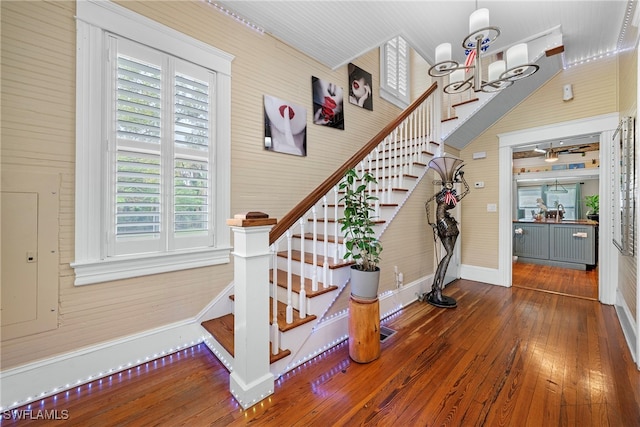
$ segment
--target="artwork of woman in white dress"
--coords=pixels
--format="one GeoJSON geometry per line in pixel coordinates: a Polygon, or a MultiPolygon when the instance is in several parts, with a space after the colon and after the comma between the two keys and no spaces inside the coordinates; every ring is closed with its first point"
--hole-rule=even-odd
{"type": "Polygon", "coordinates": [[[306,108],[293,104],[272,96],[264,95],[265,124],[265,149],[277,152],[302,156],[306,156],[306,108]]]}
{"type": "Polygon", "coordinates": [[[330,82],[312,76],[314,119],[315,124],[327,126],[339,129],[344,129],[343,96],[343,89],[330,82]]]}

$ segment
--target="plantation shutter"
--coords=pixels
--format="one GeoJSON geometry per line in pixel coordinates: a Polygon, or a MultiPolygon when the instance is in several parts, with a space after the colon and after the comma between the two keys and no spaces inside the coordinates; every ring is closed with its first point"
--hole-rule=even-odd
{"type": "Polygon", "coordinates": [[[387,66],[386,83],[388,88],[396,93],[399,98],[406,98],[408,95],[408,47],[406,42],[403,38],[398,36],[385,44],[385,54],[387,66]]]}
{"type": "Polygon", "coordinates": [[[114,44],[117,48],[114,90],[115,94],[115,145],[112,169],[115,173],[112,199],[115,211],[110,253],[116,255],[154,252],[206,246],[212,244],[212,135],[213,109],[211,103],[215,75],[211,71],[123,39],[117,39],[114,44]]]}
{"type": "Polygon", "coordinates": [[[212,143],[214,139],[212,133],[213,117],[213,88],[215,84],[215,74],[209,71],[183,61],[177,61],[174,79],[174,124],[173,139],[174,151],[173,166],[174,170],[173,183],[173,220],[174,244],[177,248],[188,246],[211,244],[213,235],[212,224],[213,218],[212,195],[212,143]]]}

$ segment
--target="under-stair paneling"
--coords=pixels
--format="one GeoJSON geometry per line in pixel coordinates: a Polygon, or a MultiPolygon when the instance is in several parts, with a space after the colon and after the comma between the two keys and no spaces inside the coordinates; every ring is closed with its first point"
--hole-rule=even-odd
{"type": "Polygon", "coordinates": [[[502,118],[489,127],[461,151],[461,158],[466,161],[465,177],[472,187],[471,194],[463,201],[464,207],[462,214],[462,264],[494,269],[498,269],[498,214],[500,201],[498,189],[499,182],[498,134],[610,113],[617,111],[617,61],[614,57],[591,62],[562,71],[502,118]],[[566,84],[573,84],[574,99],[568,102],[562,101],[562,87],[566,84]],[[486,152],[486,158],[475,160],[471,159],[474,152],[486,152]],[[473,189],[473,182],[484,181],[485,187],[481,189],[473,189]],[[489,204],[497,204],[497,212],[486,212],[489,204]]]}
{"type": "MultiPolygon", "coordinates": [[[[620,55],[618,68],[619,72],[618,87],[619,85],[619,110],[622,117],[627,116],[636,117],[636,126],[638,126],[637,117],[637,68],[638,52],[635,50],[620,55]]],[[[633,236],[633,247],[636,248],[633,256],[623,256],[619,257],[618,264],[619,291],[625,301],[630,313],[637,322],[637,269],[638,217],[637,213],[634,217],[636,231],[633,236]]],[[[635,167],[635,187],[637,192],[638,184],[638,165],[636,162],[635,167]]],[[[636,142],[636,151],[638,146],[636,142]]]]}

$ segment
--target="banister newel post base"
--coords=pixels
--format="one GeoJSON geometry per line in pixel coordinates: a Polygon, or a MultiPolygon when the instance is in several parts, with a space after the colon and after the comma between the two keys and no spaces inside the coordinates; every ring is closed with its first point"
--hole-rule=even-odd
{"type": "Polygon", "coordinates": [[[250,212],[245,214],[239,214],[226,222],[234,232],[234,316],[235,320],[234,331],[234,356],[233,371],[230,376],[230,391],[242,407],[246,409],[272,394],[274,390],[275,379],[270,370],[269,337],[270,339],[269,319],[269,264],[271,255],[269,251],[269,232],[278,220],[270,218],[265,214],[257,212],[250,212]]]}

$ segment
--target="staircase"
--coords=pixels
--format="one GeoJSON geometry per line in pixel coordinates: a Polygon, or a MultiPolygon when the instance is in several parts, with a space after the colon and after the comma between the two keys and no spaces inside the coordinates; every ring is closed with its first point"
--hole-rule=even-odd
{"type": "MultiPolygon", "coordinates": [[[[521,88],[520,93],[512,88],[507,91],[508,102],[502,92],[490,94],[471,92],[456,96],[447,96],[443,105],[435,83],[394,121],[382,130],[275,225],[269,233],[269,268],[263,278],[270,288],[265,294],[264,304],[269,306],[269,375],[276,379],[347,338],[345,314],[338,314],[340,326],[332,328],[324,326],[334,321],[333,305],[342,293],[348,292],[351,260],[343,258],[345,250],[339,222],[342,213],[340,183],[348,169],[356,168],[358,175],[371,171],[378,183],[369,184],[368,192],[375,196],[376,237],[380,238],[426,172],[429,160],[436,154],[441,154],[444,146],[436,142],[453,135],[457,139],[449,144],[459,149],[466,145],[465,133],[477,135],[476,125],[480,121],[485,127],[496,121],[486,116],[485,110],[503,113],[501,108],[481,108],[491,102],[511,106],[518,102],[542,84],[558,70],[559,59],[539,55],[538,60],[544,62],[539,73],[513,86],[521,88]]],[[[234,340],[238,322],[246,328],[247,319],[236,319],[234,308],[234,282],[210,304],[202,318],[205,342],[232,374],[238,357],[234,340]]],[[[273,387],[267,388],[263,375],[254,382],[262,382],[249,397],[253,402],[245,402],[232,390],[236,397],[245,408],[273,392],[273,387]]],[[[243,370],[252,365],[246,354],[241,356],[243,370]]],[[[240,348],[250,348],[245,341],[240,348]]]]}
{"type": "MultiPolygon", "coordinates": [[[[321,323],[329,320],[325,317],[336,300],[348,287],[350,266],[354,261],[343,259],[345,248],[338,220],[342,214],[339,185],[346,171],[355,167],[360,174],[364,171],[372,172],[378,182],[369,186],[368,191],[378,198],[375,206],[376,218],[376,236],[380,237],[427,171],[427,164],[439,146],[440,122],[440,96],[434,84],[392,123],[386,127],[297,206],[271,229],[269,240],[271,257],[269,272],[269,315],[271,320],[270,353],[270,372],[277,378],[346,338],[346,333],[328,339],[319,346],[317,338],[309,340],[321,323]]],[[[234,308],[234,287],[232,283],[208,308],[202,326],[206,331],[204,341],[229,370],[233,372],[235,355],[234,330],[235,319],[234,308]]]]}

